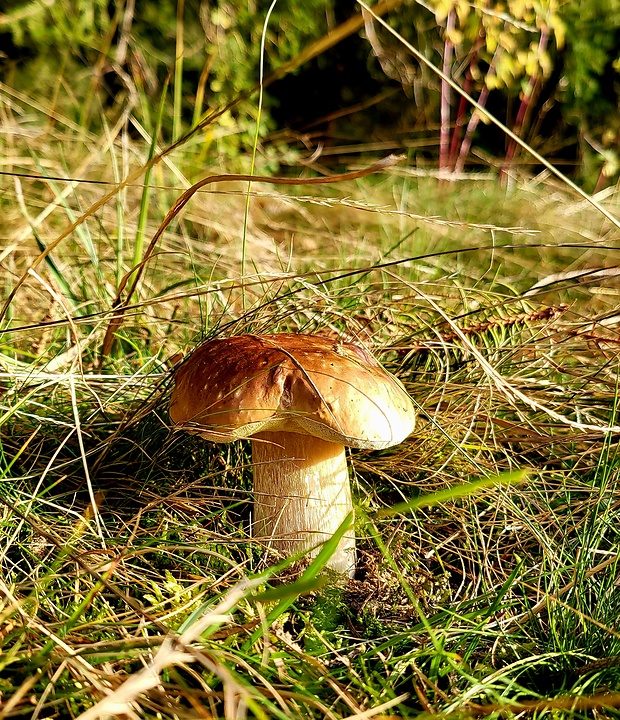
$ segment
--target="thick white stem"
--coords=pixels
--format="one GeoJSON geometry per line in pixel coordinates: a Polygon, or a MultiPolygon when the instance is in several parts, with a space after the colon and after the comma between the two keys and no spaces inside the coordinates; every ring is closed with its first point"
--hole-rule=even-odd
{"type": "MultiPolygon", "coordinates": [[[[344,446],[307,435],[279,432],[263,432],[253,437],[252,450],[254,481],[255,509],[254,537],[263,539],[271,547],[287,555],[318,544],[330,538],[353,508],[344,446]]],[[[350,529],[344,536],[328,564],[333,570],[353,576],[356,556],[354,530],[350,529]]],[[[310,555],[316,555],[320,548],[316,548],[310,555]]]]}

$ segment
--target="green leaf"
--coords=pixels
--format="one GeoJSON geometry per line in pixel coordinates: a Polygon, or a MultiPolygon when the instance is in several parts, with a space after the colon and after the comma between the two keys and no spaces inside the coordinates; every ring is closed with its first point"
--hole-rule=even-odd
{"type": "Polygon", "coordinates": [[[376,512],[376,517],[380,518],[409,512],[422,507],[428,507],[469,495],[474,494],[480,490],[498,484],[517,484],[523,482],[528,474],[528,470],[519,470],[489,477],[458,485],[410,500],[376,512]]]}
{"type": "Polygon", "coordinates": [[[283,585],[271,588],[255,596],[253,599],[259,602],[270,602],[282,600],[294,600],[301,595],[315,591],[325,586],[329,581],[326,575],[314,578],[309,578],[303,577],[299,580],[290,584],[283,585]]]}

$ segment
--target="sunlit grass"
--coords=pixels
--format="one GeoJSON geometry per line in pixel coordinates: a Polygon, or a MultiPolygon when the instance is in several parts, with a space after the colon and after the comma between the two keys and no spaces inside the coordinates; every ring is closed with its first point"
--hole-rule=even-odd
{"type": "Polygon", "coordinates": [[[116,298],[125,301],[138,259],[136,239],[149,243],[180,193],[209,173],[196,162],[199,146],[182,147],[152,169],[148,194],[140,176],[106,205],[94,207],[105,192],[147,162],[157,143],[130,118],[107,118],[108,130],[95,137],[65,117],[19,97],[20,108],[3,109],[2,151],[10,174],[2,177],[0,258],[4,272],[4,298],[25,278],[4,317],[0,339],[0,564],[0,684],[3,717],[98,716],[132,711],[139,717],[414,717],[422,712],[462,716],[552,712],[557,716],[614,715],[617,705],[619,639],[617,453],[618,277],[609,271],[619,260],[607,221],[547,179],[527,180],[509,195],[491,178],[447,183],[416,176],[406,162],[384,174],[343,184],[279,188],[253,182],[247,231],[246,276],[241,275],[247,185],[238,181],[200,191],[161,236],[107,352],[102,352],[116,298]],[[318,331],[364,343],[402,380],[419,407],[419,425],[408,441],[390,451],[351,453],[360,563],[356,578],[349,585],[319,574],[325,556],[301,571],[285,560],[274,569],[260,544],[250,538],[251,466],[246,445],[216,445],[170,430],[167,405],[175,357],[206,335],[318,331]],[[460,497],[462,484],[521,470],[528,474],[520,485],[495,484],[460,497]],[[80,224],[34,268],[35,259],[81,217],[80,224]],[[420,496],[439,491],[442,504],[419,503],[420,496]]]}

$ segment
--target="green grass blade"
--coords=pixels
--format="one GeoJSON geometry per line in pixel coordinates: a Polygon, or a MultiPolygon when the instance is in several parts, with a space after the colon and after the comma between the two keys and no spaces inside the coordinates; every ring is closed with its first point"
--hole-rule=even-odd
{"type": "Polygon", "coordinates": [[[429,507],[470,495],[474,495],[479,491],[495,485],[506,484],[519,484],[525,481],[529,473],[528,469],[509,472],[458,485],[397,504],[389,508],[381,509],[375,513],[375,517],[379,519],[409,512],[424,507],[429,507]]]}
{"type": "MultiPolygon", "coordinates": [[[[132,262],[132,267],[136,268],[141,262],[143,257],[144,245],[147,224],[149,219],[149,204],[151,193],[151,188],[150,186],[153,168],[149,167],[144,176],[144,186],[142,191],[132,262]]],[[[159,109],[154,127],[152,133],[147,162],[151,161],[156,154],[157,140],[162,126],[166,105],[167,90],[169,81],[167,77],[161,95],[159,109]]],[[[131,288],[136,271],[128,278],[127,287],[131,288]]],[[[126,301],[128,303],[133,299],[129,296],[126,301]]],[[[138,291],[136,287],[134,291],[138,291]]]]}

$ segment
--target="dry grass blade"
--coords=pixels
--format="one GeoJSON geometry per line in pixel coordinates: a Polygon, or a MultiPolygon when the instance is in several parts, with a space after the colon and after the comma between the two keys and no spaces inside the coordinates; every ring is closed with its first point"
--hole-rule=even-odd
{"type": "Polygon", "coordinates": [[[171,222],[201,188],[214,183],[238,181],[250,182],[260,182],[277,185],[317,185],[330,184],[358,179],[387,168],[402,160],[397,156],[389,156],[364,169],[330,176],[326,178],[312,178],[300,180],[291,178],[236,174],[225,174],[209,176],[196,183],[180,196],[169,211],[146,249],[142,262],[134,271],[125,275],[112,306],[115,311],[114,316],[110,321],[103,341],[101,353],[102,361],[107,357],[112,347],[114,336],[123,322],[124,306],[121,299],[121,295],[128,280],[134,278],[128,293],[129,299],[134,295],[144,269],[152,255],[161,237],[171,222]]]}
{"type": "Polygon", "coordinates": [[[207,629],[218,628],[231,620],[229,613],[248,592],[263,581],[245,582],[230,590],[223,600],[177,637],[165,639],[147,666],[133,675],[91,708],[80,715],[78,720],[93,720],[127,714],[136,718],[135,707],[139,697],[161,684],[161,672],[175,665],[186,665],[198,659],[207,664],[210,670],[220,676],[224,684],[225,706],[225,717],[239,717],[239,703],[247,699],[247,693],[233,678],[224,666],[200,653],[195,653],[191,647],[207,629]]]}

